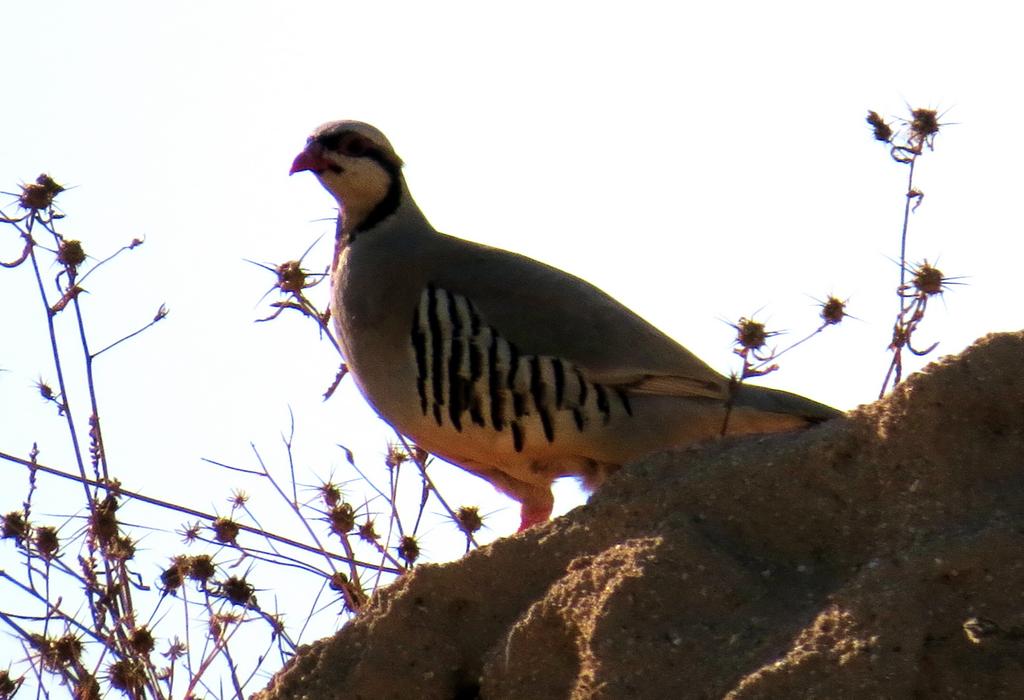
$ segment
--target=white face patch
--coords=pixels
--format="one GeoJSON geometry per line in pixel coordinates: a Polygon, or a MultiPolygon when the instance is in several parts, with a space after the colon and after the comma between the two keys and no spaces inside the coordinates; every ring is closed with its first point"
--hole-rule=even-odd
{"type": "Polygon", "coordinates": [[[329,152],[324,154],[325,158],[338,165],[341,171],[325,170],[317,174],[321,183],[337,200],[343,212],[345,228],[356,228],[384,199],[388,193],[392,183],[392,176],[382,165],[372,158],[364,157],[353,157],[329,152]]]}

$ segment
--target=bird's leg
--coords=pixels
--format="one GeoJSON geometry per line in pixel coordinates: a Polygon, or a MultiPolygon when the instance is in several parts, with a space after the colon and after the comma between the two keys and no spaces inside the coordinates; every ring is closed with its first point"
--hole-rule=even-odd
{"type": "Polygon", "coordinates": [[[496,469],[479,466],[474,466],[472,472],[491,483],[497,490],[521,504],[521,522],[517,532],[521,532],[537,524],[547,521],[553,508],[554,499],[549,484],[540,484],[525,482],[511,476],[507,473],[496,469]]]}
{"type": "Polygon", "coordinates": [[[537,524],[543,523],[549,519],[553,506],[553,496],[550,490],[539,487],[531,490],[521,502],[521,523],[517,532],[521,532],[537,524]]]}

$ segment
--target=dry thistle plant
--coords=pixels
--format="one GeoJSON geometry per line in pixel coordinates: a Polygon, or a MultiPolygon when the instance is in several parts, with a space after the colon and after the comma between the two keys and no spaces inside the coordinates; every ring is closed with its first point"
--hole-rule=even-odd
{"type": "MultiPolygon", "coordinates": [[[[268,531],[259,526],[266,504],[257,509],[242,489],[231,492],[225,513],[208,513],[190,506],[170,503],[123,487],[108,460],[93,363],[167,317],[164,305],[137,329],[94,351],[86,319],[101,299],[86,295],[87,279],[114,259],[144,243],[136,238],[105,258],[90,257],[88,244],[63,233],[66,222],[55,201],[65,189],[48,175],[22,186],[0,210],[0,236],[12,236],[18,253],[0,262],[3,269],[29,267],[48,332],[51,368],[42,368],[37,393],[62,421],[76,469],[41,462],[39,446],[20,456],[0,445],[0,466],[24,474],[24,490],[18,495],[17,476],[4,475],[0,507],[0,626],[17,645],[0,646],[0,700],[23,694],[51,695],[61,686],[75,699],[122,695],[131,698],[244,697],[290,657],[315,614],[326,611],[327,627],[362,609],[372,591],[414,565],[421,558],[420,525],[429,495],[444,503],[428,477],[429,456],[406,444],[389,451],[386,486],[372,486],[346,451],[356,481],[370,484],[376,495],[356,499],[332,479],[316,485],[299,485],[293,455],[294,426],[284,441],[288,476],[279,478],[254,448],[255,468],[221,466],[270,485],[299,525],[297,537],[268,531]],[[291,620],[265,607],[275,592],[257,586],[280,573],[291,590],[305,585],[308,613],[291,620]],[[54,494],[73,511],[63,516],[43,516],[37,502],[54,494]],[[411,478],[417,485],[419,508],[398,507],[401,484],[411,478]],[[179,544],[153,545],[179,536],[188,551],[175,551],[179,544]],[[169,524],[162,528],[151,525],[158,517],[169,524]],[[44,279],[48,269],[58,270],[53,280],[44,279]]],[[[277,268],[281,291],[293,296],[277,309],[293,308],[306,314],[329,336],[326,315],[317,313],[302,294],[312,281],[299,262],[277,268]]],[[[444,505],[460,533],[476,526],[444,505]]]]}
{"type": "MultiPolygon", "coordinates": [[[[777,361],[779,357],[808,341],[828,328],[839,324],[849,316],[846,310],[847,301],[830,294],[825,301],[818,301],[820,323],[816,328],[798,340],[781,349],[767,347],[771,338],[782,335],[781,331],[768,330],[765,324],[750,317],[741,317],[737,322],[728,324],[737,332],[733,344],[733,352],[742,359],[741,369],[731,375],[731,387],[732,391],[748,379],[766,375],[779,369],[777,361]]],[[[730,403],[720,433],[722,435],[727,434],[731,409],[730,403]]]]}
{"type": "MultiPolygon", "coordinates": [[[[386,545],[376,545],[396,552],[408,567],[419,561],[420,551],[418,533],[430,499],[435,499],[448,520],[466,538],[466,551],[476,545],[475,533],[483,527],[483,517],[476,506],[462,506],[456,509],[449,505],[427,472],[434,458],[396,431],[396,442],[388,446],[385,462],[388,477],[387,484],[380,484],[357,468],[350,452],[346,453],[349,464],[356,470],[361,481],[372,489],[386,504],[387,525],[384,538],[386,545]],[[404,475],[412,481],[406,488],[419,491],[418,504],[408,513],[397,505],[404,475]],[[405,464],[411,464],[415,470],[402,469],[405,464]]],[[[285,310],[295,311],[314,323],[321,338],[326,338],[339,355],[341,362],[337,373],[323,395],[324,400],[330,399],[348,372],[342,352],[331,327],[329,309],[319,310],[305,293],[325,280],[327,273],[314,273],[303,267],[303,262],[311,247],[299,259],[274,265],[252,263],[276,275],[275,283],[267,295],[275,290],[286,298],[270,303],[275,312],[260,321],[277,320],[285,310]]],[[[369,531],[375,531],[372,520],[369,531]]]]}
{"type": "Polygon", "coordinates": [[[910,217],[923,202],[924,194],[914,183],[917,160],[928,151],[933,151],[935,139],[943,125],[936,109],[915,108],[910,110],[909,119],[899,118],[895,129],[875,111],[869,111],[866,119],[876,140],[889,146],[891,158],[897,163],[907,167],[907,182],[900,242],[899,266],[900,272],[899,283],[896,289],[899,304],[888,349],[892,352],[892,358],[879,393],[879,398],[901,381],[903,372],[903,353],[905,349],[916,356],[926,356],[938,346],[937,342],[923,348],[914,347],[914,335],[926,315],[929,299],[944,292],[950,284],[955,284],[954,279],[946,276],[926,259],[919,263],[908,263],[907,251],[910,217]]]}
{"type": "MultiPolygon", "coordinates": [[[[909,119],[899,119],[896,129],[875,111],[869,111],[866,119],[876,140],[889,145],[890,155],[895,162],[908,167],[908,177],[900,242],[900,279],[896,290],[899,304],[889,348],[893,355],[878,397],[900,382],[903,374],[903,350],[922,357],[933,351],[938,343],[920,349],[913,345],[914,334],[923,320],[931,298],[941,294],[957,282],[925,259],[918,263],[908,263],[907,258],[907,245],[910,217],[923,201],[924,194],[914,183],[916,161],[926,152],[934,150],[934,140],[943,125],[936,110],[919,108],[910,110],[909,119]]],[[[831,295],[823,302],[819,302],[821,323],[814,331],[782,350],[767,347],[768,341],[781,332],[767,330],[764,324],[749,317],[742,317],[731,325],[735,330],[734,351],[742,360],[742,368],[731,377],[735,386],[750,378],[764,375],[778,369],[777,359],[783,354],[807,341],[830,326],[838,324],[847,317],[846,301],[831,295]]],[[[721,430],[724,435],[728,425],[728,414],[721,430]]]]}

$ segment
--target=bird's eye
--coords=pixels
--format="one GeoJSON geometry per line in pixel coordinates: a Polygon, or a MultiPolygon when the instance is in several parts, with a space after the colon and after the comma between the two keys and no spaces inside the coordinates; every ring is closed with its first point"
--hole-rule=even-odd
{"type": "Polygon", "coordinates": [[[338,145],[338,151],[344,155],[352,157],[361,157],[366,155],[370,148],[370,144],[366,139],[354,134],[350,134],[347,138],[343,138],[338,145]]]}

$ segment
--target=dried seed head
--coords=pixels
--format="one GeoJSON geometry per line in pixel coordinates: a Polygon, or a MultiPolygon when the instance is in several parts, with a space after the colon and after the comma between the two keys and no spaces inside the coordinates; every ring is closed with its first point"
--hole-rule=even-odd
{"type": "Polygon", "coordinates": [[[190,579],[201,583],[205,583],[215,575],[215,567],[211,555],[197,555],[188,559],[187,575],[190,579]]]}
{"type": "Polygon", "coordinates": [[[455,516],[456,521],[459,527],[465,534],[470,535],[480,530],[483,524],[482,519],[479,513],[479,508],[475,506],[462,506],[456,511],[455,516]]]}
{"type": "Polygon", "coordinates": [[[268,614],[266,616],[266,620],[270,625],[274,635],[278,636],[284,633],[285,629],[285,625],[283,621],[283,614],[268,614]]]}
{"type": "Polygon", "coordinates": [[[41,379],[36,382],[36,386],[41,396],[46,400],[52,401],[56,398],[52,388],[41,379]]]}
{"type": "Polygon", "coordinates": [[[402,537],[397,548],[397,552],[400,558],[404,560],[407,564],[412,564],[420,557],[420,547],[415,537],[408,535],[402,537]]]}
{"type": "Polygon", "coordinates": [[[393,469],[405,463],[410,459],[409,455],[403,448],[396,444],[390,442],[385,459],[385,464],[389,469],[393,469]]]}
{"type": "Polygon", "coordinates": [[[936,110],[919,108],[913,109],[911,113],[912,119],[910,123],[911,137],[923,142],[929,139],[939,132],[940,126],[938,119],[938,115],[936,110]]]}
{"type": "Polygon", "coordinates": [[[736,344],[744,349],[757,350],[764,346],[769,335],[764,324],[744,317],[739,319],[738,323],[733,326],[737,331],[736,344]]]}
{"type": "Polygon", "coordinates": [[[80,241],[76,240],[62,240],[59,245],[57,255],[57,261],[69,268],[75,269],[84,262],[86,258],[83,247],[80,241]]]}
{"type": "Polygon", "coordinates": [[[233,613],[227,612],[221,612],[211,616],[209,623],[209,629],[211,637],[214,641],[221,641],[224,635],[226,627],[238,624],[242,620],[239,616],[233,613]]]}
{"type": "Polygon", "coordinates": [[[330,589],[341,592],[345,590],[349,585],[349,580],[346,574],[339,571],[332,574],[328,581],[330,589]]]}
{"type": "Polygon", "coordinates": [[[212,524],[215,539],[219,542],[227,544],[236,544],[237,537],[240,531],[239,525],[229,518],[220,517],[214,520],[212,524]]]}
{"type": "Polygon", "coordinates": [[[120,534],[105,546],[104,553],[111,559],[121,562],[129,561],[135,556],[135,545],[131,538],[126,535],[120,534]]]}
{"type": "Polygon", "coordinates": [[[17,679],[12,678],[8,670],[0,670],[0,700],[7,700],[13,698],[23,681],[21,677],[17,679]]]}
{"type": "Polygon", "coordinates": [[[375,530],[375,525],[373,520],[368,520],[359,526],[358,533],[359,537],[363,540],[370,543],[375,542],[379,539],[379,535],[375,530]]]}
{"type": "Polygon", "coordinates": [[[239,508],[243,506],[248,502],[249,498],[248,494],[242,490],[234,489],[229,500],[233,508],[239,508]]]}
{"type": "Polygon", "coordinates": [[[56,640],[53,645],[53,649],[56,656],[62,666],[66,666],[76,663],[80,660],[83,650],[83,646],[81,640],[74,635],[69,633],[64,635],[56,640]]]}
{"type": "Polygon", "coordinates": [[[124,658],[114,662],[107,668],[107,676],[112,687],[123,692],[131,697],[140,695],[146,681],[146,675],[144,667],[140,661],[128,658],[124,658]]]}
{"type": "Polygon", "coordinates": [[[46,174],[42,174],[32,183],[21,186],[22,192],[19,198],[19,206],[24,209],[35,210],[47,209],[52,205],[54,198],[65,189],[46,174]]]}
{"type": "Polygon", "coordinates": [[[48,560],[53,558],[59,548],[59,538],[57,533],[57,529],[51,526],[43,526],[35,529],[34,542],[36,548],[39,553],[44,559],[48,560]]]}
{"type": "Polygon", "coordinates": [[[190,544],[196,541],[200,537],[202,526],[198,521],[185,526],[180,532],[183,542],[190,544]]]}
{"type": "Polygon", "coordinates": [[[36,210],[45,209],[52,204],[52,197],[46,192],[45,188],[34,183],[30,183],[22,186],[22,192],[19,198],[19,205],[25,209],[36,210]]]}
{"type": "Polygon", "coordinates": [[[869,111],[866,120],[868,124],[872,127],[874,138],[879,141],[887,143],[891,142],[893,135],[893,130],[876,111],[869,111]]]}
{"type": "Polygon", "coordinates": [[[39,659],[46,670],[59,671],[60,667],[53,663],[53,655],[52,648],[55,640],[47,637],[41,634],[30,634],[28,642],[39,654],[39,659]]]}
{"type": "Polygon", "coordinates": [[[61,637],[53,642],[53,653],[58,663],[62,666],[69,666],[79,661],[82,657],[82,641],[73,635],[66,635],[61,637]]]}
{"type": "Polygon", "coordinates": [[[141,627],[132,631],[128,641],[131,648],[137,653],[147,655],[152,652],[155,647],[155,640],[151,632],[145,627],[141,627]]]}
{"type": "Polygon", "coordinates": [[[93,675],[87,673],[83,673],[76,682],[73,688],[72,700],[99,700],[102,696],[99,684],[93,675]]]}
{"type": "Polygon", "coordinates": [[[184,656],[187,651],[187,646],[175,636],[174,641],[168,644],[168,650],[161,655],[170,660],[174,661],[184,656]]]}
{"type": "Polygon", "coordinates": [[[220,615],[214,615],[209,618],[208,626],[210,637],[215,641],[221,641],[223,634],[223,622],[220,615]]]}
{"type": "Polygon", "coordinates": [[[44,190],[51,194],[51,196],[55,196],[65,190],[65,188],[59,184],[51,177],[47,174],[44,173],[39,175],[36,179],[36,184],[44,188],[44,190]]]}
{"type": "Polygon", "coordinates": [[[161,588],[164,593],[173,593],[183,585],[185,576],[189,567],[189,558],[184,555],[178,555],[172,559],[170,565],[160,574],[161,584],[161,588]]]}
{"type": "Polygon", "coordinates": [[[845,307],[846,303],[834,296],[829,296],[826,301],[822,304],[821,317],[824,321],[826,325],[834,325],[840,323],[847,315],[845,311],[845,307]]]}
{"type": "Polygon", "coordinates": [[[233,577],[226,578],[221,584],[219,590],[220,594],[230,602],[236,605],[248,605],[253,602],[254,591],[254,587],[248,583],[244,577],[233,577]]]}
{"type": "Polygon", "coordinates": [[[210,638],[216,642],[220,642],[224,637],[227,626],[237,623],[239,618],[231,613],[221,612],[210,617],[208,624],[210,638]]]}
{"type": "Polygon", "coordinates": [[[2,525],[2,529],[0,529],[0,539],[14,538],[19,544],[23,542],[28,534],[29,526],[24,516],[24,513],[20,511],[13,511],[4,515],[2,525]]]}
{"type": "Polygon", "coordinates": [[[339,487],[332,482],[327,482],[318,487],[322,498],[327,508],[333,508],[341,502],[341,491],[339,487]]]}
{"type": "Polygon", "coordinates": [[[941,271],[926,261],[913,270],[913,278],[912,283],[919,293],[926,296],[930,296],[941,293],[946,279],[941,271]]]}
{"type": "Polygon", "coordinates": [[[276,269],[278,277],[277,285],[280,290],[285,292],[294,293],[300,292],[307,287],[307,281],[308,272],[301,267],[300,261],[289,261],[279,265],[276,269]]]}
{"type": "Polygon", "coordinates": [[[343,572],[336,572],[329,578],[329,587],[334,590],[342,594],[346,608],[354,612],[358,612],[366,602],[367,598],[366,594],[359,588],[351,583],[348,577],[343,572]]]}
{"type": "Polygon", "coordinates": [[[102,545],[108,545],[118,533],[118,523],[116,515],[118,505],[115,497],[111,494],[95,505],[89,519],[89,530],[92,537],[102,545]]]}
{"type": "Polygon", "coordinates": [[[350,504],[346,503],[343,503],[331,509],[328,514],[328,519],[331,531],[338,535],[344,535],[352,530],[355,526],[355,517],[354,510],[350,504]]]}
{"type": "Polygon", "coordinates": [[[50,638],[39,635],[33,635],[30,641],[40,654],[40,659],[44,667],[51,671],[59,672],[71,665],[79,662],[83,648],[80,639],[70,634],[66,634],[58,638],[50,638]]]}

